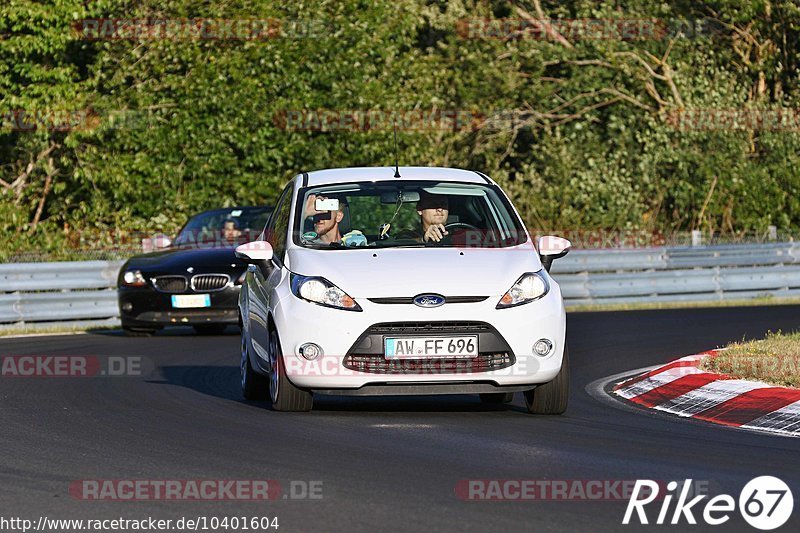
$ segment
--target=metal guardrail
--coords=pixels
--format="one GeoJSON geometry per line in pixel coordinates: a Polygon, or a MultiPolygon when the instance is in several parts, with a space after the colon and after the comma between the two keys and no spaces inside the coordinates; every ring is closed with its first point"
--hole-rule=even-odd
{"type": "Polygon", "coordinates": [[[576,250],[553,264],[552,275],[560,284],[566,305],[597,305],[654,302],[701,302],[750,299],[760,297],[800,297],[800,243],[771,243],[767,244],[668,248],[656,248],[633,250],[576,250]]]}
{"type": "Polygon", "coordinates": [[[124,261],[87,261],[83,262],[20,263],[0,264],[0,324],[17,323],[67,321],[116,318],[119,314],[115,287],[118,271],[124,261]]]}
{"type": "MultiPolygon", "coordinates": [[[[574,250],[554,263],[552,273],[560,285],[567,306],[585,305],[627,304],[649,302],[703,302],[748,299],[765,296],[780,297],[800,297],[800,243],[784,243],[620,250],[574,250]]],[[[16,325],[71,321],[99,321],[104,324],[117,324],[118,312],[115,284],[122,261],[87,261],[81,262],[21,263],[0,264],[0,329],[16,325]]]]}

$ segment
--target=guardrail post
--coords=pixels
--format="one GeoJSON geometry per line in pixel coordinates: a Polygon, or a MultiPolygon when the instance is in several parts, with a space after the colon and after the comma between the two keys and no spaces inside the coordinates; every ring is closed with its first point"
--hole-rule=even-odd
{"type": "Polygon", "coordinates": [[[777,227],[773,225],[769,225],[768,228],[768,240],[771,241],[776,241],[777,239],[777,227]]]}
{"type": "Polygon", "coordinates": [[[691,233],[691,246],[694,247],[701,246],[702,244],[702,232],[699,230],[692,230],[691,233]]]}

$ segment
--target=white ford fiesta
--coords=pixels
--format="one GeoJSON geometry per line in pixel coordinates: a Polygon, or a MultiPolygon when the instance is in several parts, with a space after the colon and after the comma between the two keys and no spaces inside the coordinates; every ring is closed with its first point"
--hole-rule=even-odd
{"type": "Polygon", "coordinates": [[[241,328],[241,385],[246,399],[271,398],[274,409],[282,411],[310,411],[314,394],[383,395],[476,393],[487,403],[510,401],[514,392],[523,392],[530,413],[561,414],[567,408],[569,377],[565,311],[559,286],[548,274],[551,261],[568,253],[570,242],[557,237],[541,237],[537,249],[514,207],[500,187],[481,172],[445,168],[380,167],[321,170],[298,175],[285,187],[259,240],[237,247],[236,254],[250,264],[239,300],[241,328]]]}

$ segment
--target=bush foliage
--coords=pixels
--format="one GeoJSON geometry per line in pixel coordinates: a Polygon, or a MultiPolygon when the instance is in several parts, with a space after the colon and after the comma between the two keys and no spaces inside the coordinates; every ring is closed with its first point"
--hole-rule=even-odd
{"type": "Polygon", "coordinates": [[[465,128],[398,131],[401,164],[455,166],[485,171],[508,190],[530,227],[539,230],[598,228],[613,230],[746,232],[763,231],[769,224],[790,232],[800,223],[800,118],[791,115],[798,106],[798,42],[800,34],[800,7],[792,0],[722,0],[707,2],[662,2],[596,0],[509,2],[492,1],[344,0],[314,2],[146,0],[7,0],[0,8],[0,236],[0,258],[21,250],[103,245],[110,231],[174,231],[194,212],[222,205],[271,203],[288,178],[300,171],[331,167],[393,164],[393,137],[388,127],[362,131],[310,131],[283,127],[287,110],[381,111],[387,113],[464,111],[485,119],[465,128]],[[283,28],[267,39],[86,39],[76,29],[84,19],[271,19],[283,28]],[[587,21],[656,21],[657,31],[631,38],[597,37],[563,29],[587,21]],[[686,113],[714,109],[753,113],[754,118],[783,116],[790,124],[749,121],[717,125],[703,118],[687,128],[686,113]],[[91,115],[74,128],[20,128],[20,117],[88,111],[91,115]],[[536,33],[537,20],[562,21],[549,33],[536,33]],[[504,39],[514,24],[524,32],[504,39]]]}

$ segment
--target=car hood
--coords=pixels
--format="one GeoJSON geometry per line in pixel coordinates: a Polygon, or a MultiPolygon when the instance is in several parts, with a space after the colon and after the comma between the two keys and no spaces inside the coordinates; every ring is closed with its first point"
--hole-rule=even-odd
{"type": "Polygon", "coordinates": [[[234,256],[234,248],[211,247],[207,248],[184,248],[176,247],[131,257],[126,264],[126,268],[139,268],[145,270],[171,271],[184,270],[189,267],[193,267],[198,271],[206,271],[210,268],[224,268],[226,272],[233,268],[245,268],[246,264],[234,256]]]}
{"type": "Polygon", "coordinates": [[[451,248],[419,248],[320,250],[293,248],[288,251],[290,270],[298,274],[324,277],[355,298],[380,297],[408,297],[426,293],[434,293],[449,296],[499,296],[506,292],[523,273],[541,270],[542,266],[533,247],[529,244],[499,249],[451,248]]]}

